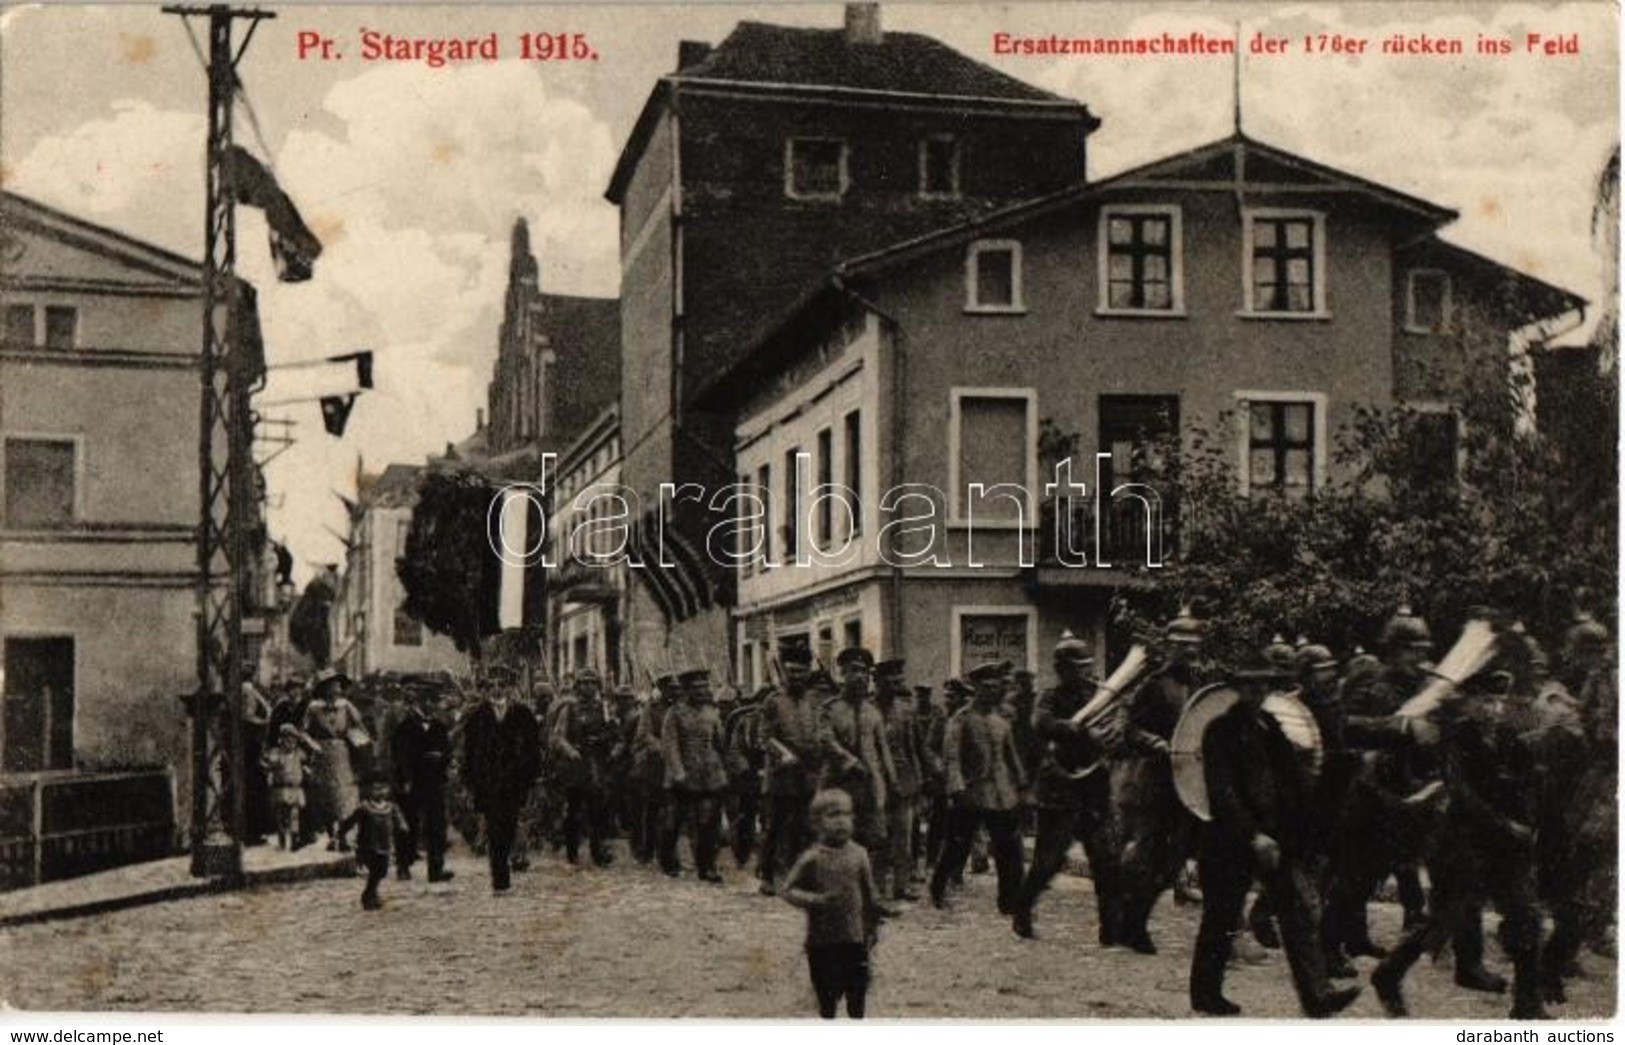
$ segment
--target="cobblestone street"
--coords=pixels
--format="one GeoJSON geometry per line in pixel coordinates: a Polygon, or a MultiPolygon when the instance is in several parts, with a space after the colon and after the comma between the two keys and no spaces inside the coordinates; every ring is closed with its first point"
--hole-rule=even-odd
{"type": "MultiPolygon", "coordinates": [[[[602,1017],[801,1017],[814,1011],[800,947],[801,915],[785,903],[756,895],[754,878],[729,867],[725,886],[671,880],[622,860],[608,870],[574,870],[553,856],[541,858],[506,897],[492,896],[481,863],[465,854],[453,860],[457,880],[445,885],[387,880],[384,911],[365,915],[358,907],[359,882],[328,880],[187,900],[0,932],[0,977],[7,1005],[26,1010],[103,1010],[602,1017]]],[[[1084,879],[1064,877],[1040,906],[1039,941],[1020,942],[993,910],[992,876],[972,876],[951,912],[915,906],[883,929],[870,1008],[872,1016],[910,1018],[1165,1018],[1189,1016],[1185,985],[1199,908],[1162,905],[1152,925],[1163,953],[1148,958],[1095,946],[1092,896],[1084,879]]],[[[1506,1015],[1507,999],[1462,991],[1452,985],[1448,963],[1422,962],[1407,984],[1415,1015],[1432,1018],[1500,1019],[1506,1015]]],[[[1227,991],[1249,1017],[1297,1017],[1283,957],[1274,951],[1266,964],[1232,970],[1227,991]]],[[[1593,1018],[1612,1013],[1615,991],[1612,963],[1587,954],[1587,978],[1575,982],[1560,1018],[1593,1018]]],[[[1396,908],[1373,905],[1376,938],[1390,941],[1398,927],[1396,908]]],[[[1381,1010],[1368,988],[1350,1014],[1377,1019],[1381,1010]]],[[[1510,971],[1492,947],[1492,965],[1510,971]]]]}

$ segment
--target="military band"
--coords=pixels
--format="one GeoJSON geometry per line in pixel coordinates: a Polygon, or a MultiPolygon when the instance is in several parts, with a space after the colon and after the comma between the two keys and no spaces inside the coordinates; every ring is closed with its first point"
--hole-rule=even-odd
{"type": "MultiPolygon", "coordinates": [[[[979,662],[941,688],[909,685],[909,662],[851,647],[834,658],[837,683],[800,640],[778,647],[770,686],[718,700],[710,671],[697,668],[656,677],[645,696],[625,686],[607,695],[596,671],[581,670],[533,715],[512,665],[491,664],[478,679],[478,697],[449,729],[437,713],[444,690],[422,680],[399,687],[407,706],[387,732],[390,779],[407,827],[395,845],[400,878],[423,856],[431,881],[445,881],[447,805],[469,800],[481,818],[493,889],[506,891],[522,813],[535,790],[552,792],[535,805],[559,810],[556,842],[575,865],[584,840],[594,865],[612,863],[614,840],[624,833],[634,859],[681,878],[684,849],[700,881],[724,882],[717,856],[727,843],[741,869],[754,857],[758,891],[773,896],[814,836],[807,810],[816,792],[840,790],[850,798],[855,841],[870,855],[877,891],[904,918],[927,879],[932,905],[947,911],[973,850],[985,836],[997,874],[997,909],[1020,939],[1037,937],[1043,896],[1080,841],[1093,894],[1093,930],[1102,946],[1152,961],[1156,906],[1194,862],[1203,906],[1189,970],[1190,1008],[1214,1016],[1240,1012],[1222,990],[1227,964],[1241,943],[1280,947],[1304,1016],[1334,1016],[1359,994],[1355,957],[1378,959],[1369,981],[1387,1013],[1406,1014],[1406,975],[1419,957],[1450,944],[1458,986],[1510,996],[1513,1018],[1536,1018],[1562,1002],[1583,947],[1613,955],[1618,703],[1611,635],[1593,617],[1578,615],[1554,659],[1515,621],[1466,632],[1442,662],[1428,622],[1401,606],[1379,630],[1380,659],[1355,646],[1341,660],[1326,643],[1277,636],[1237,663],[1219,664],[1207,653],[1207,626],[1185,607],[1108,673],[1097,669],[1097,647],[1065,632],[1052,650],[1052,676],[1042,679],[1004,662],[979,662]],[[1385,948],[1372,937],[1365,909],[1389,877],[1405,910],[1401,935],[1385,948]],[[1486,965],[1483,914],[1494,907],[1510,980],[1486,965]]],[[[934,916],[951,920],[985,916],[969,907],[934,916]]]]}

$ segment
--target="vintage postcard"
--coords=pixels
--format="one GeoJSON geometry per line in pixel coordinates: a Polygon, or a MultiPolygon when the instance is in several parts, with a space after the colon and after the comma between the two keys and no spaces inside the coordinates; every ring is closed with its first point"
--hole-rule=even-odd
{"type": "Polygon", "coordinates": [[[657,1019],[1612,1019],[1617,995],[1619,8],[1611,3],[1147,3],[0,6],[0,1001],[9,1011],[657,1019]]]}

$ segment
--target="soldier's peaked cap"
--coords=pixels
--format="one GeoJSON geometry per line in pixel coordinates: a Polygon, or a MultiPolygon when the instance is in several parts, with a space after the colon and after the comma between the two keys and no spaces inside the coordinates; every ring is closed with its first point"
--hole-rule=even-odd
{"type": "Polygon", "coordinates": [[[679,678],[677,674],[673,673],[665,673],[656,678],[655,684],[658,688],[665,689],[679,685],[679,678]]]}
{"type": "Polygon", "coordinates": [[[490,664],[485,669],[485,676],[488,682],[499,684],[512,684],[518,682],[519,674],[512,666],[505,664],[490,664]]]}
{"type": "Polygon", "coordinates": [[[708,669],[699,668],[682,672],[676,679],[679,684],[686,687],[710,682],[710,673],[708,669]]]}
{"type": "Polygon", "coordinates": [[[1012,666],[1009,661],[1000,661],[993,663],[987,663],[977,666],[967,673],[966,678],[973,683],[992,682],[1002,680],[1010,673],[1012,666]]]}
{"type": "Polygon", "coordinates": [[[889,658],[877,662],[874,667],[875,673],[880,676],[889,677],[899,677],[903,674],[906,662],[901,658],[889,658]]]}
{"type": "Polygon", "coordinates": [[[873,654],[867,649],[860,647],[849,647],[838,654],[836,661],[838,667],[844,668],[852,664],[859,664],[867,668],[873,669],[875,665],[873,654]]]}
{"type": "Polygon", "coordinates": [[[597,682],[601,680],[599,673],[593,667],[584,667],[576,672],[575,681],[578,683],[585,681],[597,682]]]}
{"type": "Polygon", "coordinates": [[[779,648],[779,656],[781,663],[786,664],[811,665],[812,661],[812,654],[810,648],[803,643],[782,643],[779,648]]]}

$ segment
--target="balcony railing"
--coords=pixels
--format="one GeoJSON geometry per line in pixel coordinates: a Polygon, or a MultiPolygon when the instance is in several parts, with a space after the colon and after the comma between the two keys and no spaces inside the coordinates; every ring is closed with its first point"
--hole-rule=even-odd
{"type": "Polygon", "coordinates": [[[1041,570],[1068,567],[1138,571],[1168,563],[1176,556],[1178,535],[1178,509],[1173,500],[1157,497],[1144,498],[1123,492],[1110,499],[1103,499],[1097,504],[1102,514],[1097,534],[1095,498],[1049,499],[1040,506],[1039,546],[1035,554],[1041,570]],[[1154,521],[1157,527],[1148,543],[1148,534],[1154,521]]]}

